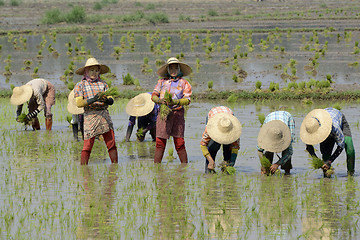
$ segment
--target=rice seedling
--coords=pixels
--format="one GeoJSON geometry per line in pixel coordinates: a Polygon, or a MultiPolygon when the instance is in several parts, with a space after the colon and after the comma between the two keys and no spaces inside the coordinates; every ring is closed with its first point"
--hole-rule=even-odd
{"type": "Polygon", "coordinates": [[[100,98],[111,96],[115,97],[119,95],[119,90],[115,87],[110,87],[109,89],[104,92],[100,92],[99,94],[100,98]]]}
{"type": "Polygon", "coordinates": [[[313,169],[317,169],[321,168],[324,164],[323,160],[316,157],[311,157],[309,161],[311,166],[313,169]]]}
{"type": "MultiPolygon", "coordinates": [[[[166,120],[169,114],[170,114],[172,110],[165,104],[161,104],[160,109],[160,115],[161,119],[166,120]]],[[[172,97],[170,93],[167,91],[166,91],[164,96],[164,100],[169,103],[172,101],[172,97]]]]}
{"type": "Polygon", "coordinates": [[[208,81],[208,90],[212,90],[213,86],[213,81],[208,81]]]}
{"type": "Polygon", "coordinates": [[[261,159],[260,157],[260,161],[262,168],[266,169],[265,170],[267,175],[271,174],[270,173],[270,168],[272,164],[270,163],[269,159],[264,156],[261,159]]]}

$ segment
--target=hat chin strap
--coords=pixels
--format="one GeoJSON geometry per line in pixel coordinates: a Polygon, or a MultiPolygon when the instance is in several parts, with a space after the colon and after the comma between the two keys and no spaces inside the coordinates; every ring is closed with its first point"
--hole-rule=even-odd
{"type": "Polygon", "coordinates": [[[315,117],[311,117],[313,118],[309,118],[305,124],[306,131],[311,134],[315,133],[320,127],[321,126],[320,121],[315,117]]]}

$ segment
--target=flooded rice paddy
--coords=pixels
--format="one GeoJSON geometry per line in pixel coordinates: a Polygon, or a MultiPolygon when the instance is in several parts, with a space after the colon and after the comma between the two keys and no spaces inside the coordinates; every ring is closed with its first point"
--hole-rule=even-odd
{"type": "MultiPolygon", "coordinates": [[[[9,99],[0,99],[0,169],[2,173],[0,177],[0,238],[5,239],[321,239],[359,239],[359,206],[360,192],[358,166],[354,177],[346,177],[345,152],[334,162],[335,174],[331,179],[323,179],[321,170],[312,170],[303,144],[299,137],[300,125],[305,115],[312,109],[340,105],[350,125],[356,152],[360,141],[358,113],[358,104],[351,102],[316,102],[312,105],[303,105],[297,102],[261,102],[257,103],[244,101],[229,105],[225,102],[192,102],[186,114],[185,142],[189,157],[189,164],[182,168],[175,152],[174,159],[167,155],[175,148],[171,139],[168,143],[162,165],[153,165],[154,145],[149,135],[143,143],[136,142],[134,133],[129,143],[124,142],[128,118],[125,112],[127,100],[117,99],[110,110],[114,125],[120,164],[111,165],[104,142],[96,141],[88,166],[80,166],[80,153],[83,143],[75,141],[67,120],[66,99],[58,99],[53,109],[54,116],[53,131],[47,132],[44,128],[44,117],[40,114],[41,131],[25,130],[23,125],[15,121],[15,108],[9,104],[9,99]],[[231,107],[243,126],[241,146],[235,167],[236,175],[225,175],[218,169],[216,174],[204,175],[204,161],[199,144],[205,125],[205,117],[211,107],[222,104],[231,107]],[[276,110],[282,105],[295,117],[297,141],[294,145],[293,168],[291,176],[260,176],[260,164],[256,151],[256,140],[260,125],[257,114],[276,110]]],[[[220,163],[223,154],[219,153],[216,162],[220,163]]]]}
{"type": "Polygon", "coordinates": [[[89,55],[96,57],[100,62],[108,65],[116,76],[113,85],[122,86],[124,75],[129,74],[139,80],[139,85],[146,90],[151,90],[157,78],[156,71],[163,62],[169,57],[176,56],[193,67],[193,73],[190,78],[194,91],[202,92],[208,88],[208,82],[213,81],[215,90],[255,89],[255,81],[262,81],[264,90],[268,88],[271,82],[279,83],[281,88],[288,85],[289,79],[282,78],[283,73],[293,76],[295,81],[324,80],[330,76],[332,81],[338,84],[356,84],[359,76],[359,31],[338,31],[326,29],[307,32],[282,31],[274,29],[264,33],[244,31],[241,28],[226,32],[191,32],[185,30],[179,33],[172,33],[166,34],[159,32],[142,33],[138,32],[116,33],[109,32],[88,34],[57,34],[53,31],[46,34],[16,35],[10,33],[6,36],[0,36],[0,59],[3,64],[0,71],[4,73],[9,70],[10,76],[0,75],[1,88],[9,89],[11,85],[22,85],[34,76],[42,77],[51,81],[59,91],[66,91],[68,82],[76,82],[80,80],[80,76],[72,76],[70,71],[82,66],[89,55]],[[239,69],[244,71],[239,75],[239,69]]]}

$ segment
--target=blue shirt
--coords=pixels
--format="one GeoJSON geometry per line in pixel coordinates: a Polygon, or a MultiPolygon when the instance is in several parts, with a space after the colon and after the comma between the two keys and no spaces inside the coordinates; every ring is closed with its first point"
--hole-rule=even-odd
{"type": "Polygon", "coordinates": [[[342,130],[343,128],[343,124],[342,120],[343,114],[338,110],[330,107],[325,109],[330,115],[332,119],[332,128],[329,136],[333,137],[335,140],[337,145],[342,148],[345,148],[345,140],[344,135],[342,130]]]}

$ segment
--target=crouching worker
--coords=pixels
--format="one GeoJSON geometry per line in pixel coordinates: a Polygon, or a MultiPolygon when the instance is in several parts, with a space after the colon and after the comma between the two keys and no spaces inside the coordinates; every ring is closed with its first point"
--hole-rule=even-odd
{"type": "Polygon", "coordinates": [[[214,171],[215,165],[215,161],[216,155],[222,145],[223,151],[224,162],[221,164],[224,166],[234,166],[235,164],[239,148],[240,148],[240,137],[242,128],[241,124],[238,119],[234,116],[233,111],[227,107],[223,106],[219,106],[211,109],[208,114],[206,120],[206,126],[201,139],[200,145],[202,152],[206,160],[205,165],[205,173],[209,173],[210,171],[214,171]]]}
{"type": "Polygon", "coordinates": [[[110,158],[112,163],[118,163],[118,157],[112,121],[109,114],[108,106],[113,104],[114,100],[111,96],[101,96],[100,92],[104,92],[109,88],[106,82],[101,79],[99,75],[109,72],[109,67],[105,65],[99,64],[95,58],[89,58],[86,62],[85,66],[76,70],[76,74],[83,75],[83,79],[75,85],[74,91],[74,95],[77,107],[84,107],[84,142],[83,149],[81,153],[81,165],[87,165],[96,136],[102,135],[106,144],[110,158]]]}
{"type": "Polygon", "coordinates": [[[326,173],[331,167],[332,164],[344,149],[346,150],[347,172],[351,177],[354,173],[355,167],[355,153],[350,128],[344,114],[338,110],[333,108],[326,108],[324,109],[315,109],[308,113],[302,123],[300,129],[300,135],[301,139],[306,145],[306,149],[312,157],[317,157],[313,145],[320,144],[320,151],[322,155],[322,159],[324,163],[322,167],[325,177],[328,177],[326,173]],[[332,153],[335,143],[337,144],[336,150],[332,153]]]}
{"type": "MultiPolygon", "coordinates": [[[[264,156],[269,160],[271,165],[269,171],[274,174],[278,169],[279,165],[280,167],[285,170],[285,175],[289,175],[292,168],[291,158],[293,153],[293,149],[292,144],[295,140],[295,122],[291,114],[285,111],[276,111],[267,115],[258,135],[258,146],[257,146],[260,162],[264,156]],[[274,163],[273,162],[274,153],[279,153],[277,152],[282,152],[281,159],[279,156],[279,160],[274,163]]],[[[266,167],[262,166],[261,171],[262,174],[268,174],[266,167]]]]}
{"type": "Polygon", "coordinates": [[[129,101],[126,107],[126,112],[130,115],[129,120],[128,126],[126,134],[126,142],[130,141],[130,138],[137,118],[138,127],[136,135],[137,136],[137,140],[141,142],[144,141],[147,131],[151,136],[153,141],[157,140],[156,139],[156,120],[158,113],[158,105],[153,102],[151,98],[151,93],[141,93],[133,98],[129,101]]]}
{"type": "Polygon", "coordinates": [[[13,93],[10,100],[10,104],[18,106],[16,111],[17,117],[16,119],[19,123],[19,117],[22,112],[23,103],[28,102],[28,114],[26,115],[26,119],[31,122],[33,130],[40,130],[40,125],[39,120],[37,116],[43,109],[44,111],[46,130],[52,130],[52,117],[51,108],[55,103],[55,89],[52,83],[44,79],[38,78],[30,81],[24,85],[13,89],[13,93]]]}

